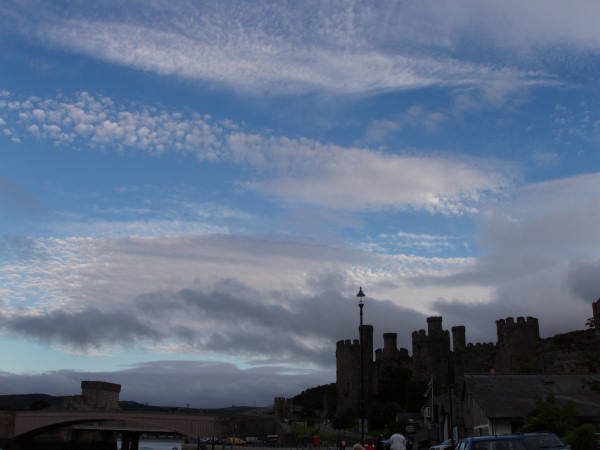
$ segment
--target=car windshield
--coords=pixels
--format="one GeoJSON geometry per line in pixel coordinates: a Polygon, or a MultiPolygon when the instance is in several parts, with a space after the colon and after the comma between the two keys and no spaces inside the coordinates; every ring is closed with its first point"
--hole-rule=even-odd
{"type": "Polygon", "coordinates": [[[538,435],[536,436],[525,436],[524,438],[530,448],[534,449],[543,448],[549,448],[564,447],[565,445],[557,436],[553,435],[538,435]]]}

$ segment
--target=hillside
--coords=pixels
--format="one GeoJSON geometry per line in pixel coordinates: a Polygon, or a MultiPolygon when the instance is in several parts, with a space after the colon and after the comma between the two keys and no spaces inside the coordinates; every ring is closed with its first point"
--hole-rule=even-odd
{"type": "MultiPolygon", "coordinates": [[[[58,408],[62,406],[65,396],[54,396],[36,393],[37,394],[28,394],[0,395],[0,410],[21,411],[37,410],[48,408],[58,408]]],[[[190,413],[199,414],[247,414],[258,408],[245,406],[233,406],[221,408],[189,408],[177,406],[156,406],[130,401],[119,401],[119,406],[122,411],[141,411],[164,412],[190,413]]]]}

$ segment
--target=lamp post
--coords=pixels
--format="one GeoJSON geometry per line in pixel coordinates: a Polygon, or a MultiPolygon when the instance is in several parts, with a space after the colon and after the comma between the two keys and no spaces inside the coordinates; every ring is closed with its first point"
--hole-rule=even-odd
{"type": "Polygon", "coordinates": [[[362,290],[361,286],[357,295],[358,299],[358,304],[360,312],[360,325],[359,329],[360,349],[360,413],[360,417],[361,445],[365,446],[364,445],[364,422],[365,418],[364,403],[364,370],[363,347],[363,305],[364,307],[363,299],[365,295],[362,290]]]}

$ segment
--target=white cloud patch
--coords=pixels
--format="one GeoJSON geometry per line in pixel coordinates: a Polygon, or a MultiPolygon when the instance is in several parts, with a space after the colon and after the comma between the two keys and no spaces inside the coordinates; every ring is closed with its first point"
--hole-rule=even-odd
{"type": "MultiPolygon", "coordinates": [[[[150,348],[157,352],[175,345],[184,353],[209,356],[222,353],[246,361],[260,358],[293,364],[303,360],[329,366],[331,350],[336,340],[348,336],[347,323],[353,323],[352,310],[344,306],[348,301],[340,292],[353,290],[356,279],[384,296],[388,287],[406,289],[406,282],[422,273],[443,275],[461,270],[467,262],[459,259],[448,260],[376,255],[329,247],[308,241],[274,238],[248,238],[211,235],[202,237],[94,239],[36,240],[27,263],[9,263],[2,266],[4,299],[8,302],[0,318],[0,327],[6,333],[89,352],[124,347],[150,348]],[[339,318],[339,323],[331,323],[332,314],[339,318]]],[[[372,303],[372,311],[387,328],[393,326],[393,321],[385,318],[388,308],[422,319],[421,313],[409,312],[410,300],[403,298],[395,304],[376,306],[377,302],[372,303]]]]}
{"type": "MultiPolygon", "coordinates": [[[[474,324],[488,322],[507,316],[532,316],[540,318],[540,328],[543,336],[583,328],[585,321],[591,314],[591,304],[600,294],[600,280],[596,270],[599,266],[600,240],[597,230],[600,219],[600,175],[591,174],[532,185],[516,190],[509,202],[496,204],[487,217],[480,239],[481,247],[485,253],[463,272],[429,281],[443,285],[476,285],[494,287],[489,297],[481,298],[479,308],[471,302],[464,302],[444,294],[437,306],[450,320],[467,320],[474,324]]],[[[428,283],[424,278],[419,283],[428,283]]]]}
{"type": "MultiPolygon", "coordinates": [[[[245,132],[230,121],[217,121],[193,112],[186,115],[179,112],[160,111],[150,107],[138,107],[138,111],[129,110],[106,97],[99,97],[83,92],[73,98],[64,97],[41,99],[32,97],[25,100],[0,101],[0,111],[4,110],[5,117],[38,139],[84,147],[116,148],[122,152],[136,150],[158,155],[168,151],[194,155],[201,161],[232,163],[253,169],[252,181],[241,181],[240,184],[269,196],[277,196],[285,202],[324,206],[342,210],[412,209],[453,215],[476,211],[478,201],[489,195],[497,195],[513,183],[510,166],[471,159],[460,161],[442,156],[423,156],[386,153],[357,148],[345,148],[304,138],[296,139],[245,132]]],[[[423,117],[425,111],[413,107],[407,115],[423,117]]],[[[427,117],[435,117],[435,113],[427,113],[427,117]]]]}
{"type": "Polygon", "coordinates": [[[115,17],[108,1],[91,10],[88,5],[71,5],[68,11],[55,11],[31,4],[13,12],[14,20],[25,31],[51,46],[92,56],[99,59],[143,70],[224,84],[237,90],[265,93],[282,92],[293,93],[322,90],[346,94],[422,88],[428,86],[484,86],[510,78],[511,89],[524,83],[542,81],[546,77],[529,68],[503,68],[458,58],[452,50],[463,40],[472,39],[471,32],[478,32],[478,40],[514,52],[512,35],[516,34],[531,47],[553,39],[562,39],[591,49],[598,36],[591,24],[598,13],[590,2],[582,2],[583,9],[572,8],[562,16],[564,8],[554,2],[550,8],[540,1],[526,8],[514,2],[503,2],[501,6],[464,1],[449,8],[434,2],[379,2],[373,5],[357,2],[334,4],[319,2],[305,2],[301,7],[275,2],[263,3],[258,7],[251,2],[226,1],[197,4],[156,2],[151,5],[133,3],[115,8],[122,15],[115,17]],[[531,24],[542,23],[540,16],[557,23],[555,28],[531,24]]]}
{"type": "MultiPolygon", "coordinates": [[[[488,195],[498,195],[514,181],[508,176],[508,166],[485,169],[486,163],[477,161],[463,162],[444,157],[396,155],[357,149],[344,149],[332,146],[326,147],[319,146],[302,152],[306,157],[303,164],[299,161],[296,167],[297,171],[273,179],[249,184],[254,188],[289,201],[304,203],[316,202],[327,207],[354,210],[373,210],[390,208],[424,210],[433,213],[462,214],[476,211],[474,205],[488,195]]],[[[273,150],[285,147],[285,143],[275,143],[273,150]]],[[[265,141],[264,145],[272,145],[273,141],[265,141]]]]}

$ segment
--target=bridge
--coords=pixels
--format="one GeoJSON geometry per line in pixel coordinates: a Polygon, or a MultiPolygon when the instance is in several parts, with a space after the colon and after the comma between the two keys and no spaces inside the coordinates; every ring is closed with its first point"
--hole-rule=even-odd
{"type": "Polygon", "coordinates": [[[211,415],[167,413],[111,411],[41,411],[14,412],[11,417],[4,417],[11,413],[3,413],[1,423],[13,425],[3,431],[4,437],[10,439],[37,434],[62,427],[86,423],[99,423],[95,428],[107,430],[132,429],[143,431],[162,431],[176,433],[195,438],[199,436],[213,436],[216,430],[215,424],[219,416],[211,415]]]}
{"type": "Polygon", "coordinates": [[[30,439],[38,435],[63,429],[102,432],[122,432],[124,448],[136,449],[140,433],[157,433],[179,434],[195,439],[201,437],[230,435],[236,430],[251,433],[260,428],[261,433],[272,434],[276,425],[273,416],[214,415],[210,414],[144,412],[118,411],[80,411],[58,410],[39,410],[41,411],[0,412],[0,441],[6,442],[30,439]]]}
{"type": "Polygon", "coordinates": [[[119,399],[121,385],[99,381],[82,381],[82,395],[64,397],[63,408],[31,411],[0,411],[0,447],[5,443],[25,442],[38,436],[60,441],[90,441],[97,440],[103,443],[110,435],[114,441],[114,432],[122,432],[122,449],[137,450],[140,433],[157,433],[178,434],[195,439],[201,437],[234,435],[236,431],[247,436],[277,434],[275,416],[256,416],[216,414],[174,413],[127,411],[119,410],[119,399]]]}

